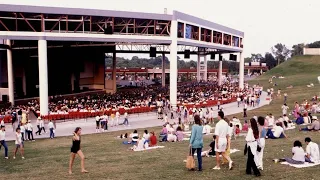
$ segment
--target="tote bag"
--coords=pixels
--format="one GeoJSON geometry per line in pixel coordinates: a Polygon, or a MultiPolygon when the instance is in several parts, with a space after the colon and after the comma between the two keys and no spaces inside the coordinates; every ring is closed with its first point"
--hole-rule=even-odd
{"type": "Polygon", "coordinates": [[[193,156],[191,148],[190,147],[189,153],[187,157],[186,167],[188,170],[192,170],[195,169],[195,163],[194,156],[193,156]]]}

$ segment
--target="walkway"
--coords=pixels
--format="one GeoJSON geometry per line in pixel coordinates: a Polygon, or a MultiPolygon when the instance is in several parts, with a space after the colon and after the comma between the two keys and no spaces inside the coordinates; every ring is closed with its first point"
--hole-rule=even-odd
{"type": "MultiPolygon", "coordinates": [[[[109,132],[125,130],[129,130],[143,128],[155,127],[163,125],[163,121],[158,120],[155,112],[148,112],[150,113],[145,113],[137,115],[137,114],[130,115],[128,119],[129,119],[130,126],[122,126],[122,125],[115,127],[109,127],[109,132]]],[[[56,124],[57,128],[56,129],[56,136],[70,136],[76,127],[82,127],[82,134],[92,134],[96,133],[95,130],[95,118],[91,118],[86,121],[82,119],[73,121],[61,122],[56,124]]],[[[230,115],[239,113],[243,111],[243,106],[237,107],[237,102],[226,104],[221,106],[225,114],[226,115],[230,115]]],[[[14,133],[13,133],[11,125],[6,125],[6,140],[10,141],[15,139],[14,133]]],[[[44,138],[49,138],[49,132],[45,134],[44,132],[41,136],[35,135],[36,130],[37,132],[37,127],[35,121],[32,122],[34,129],[34,137],[35,139],[44,138]]],[[[266,92],[263,92],[261,98],[260,107],[269,104],[269,101],[266,100],[267,94],[266,92]]],[[[217,109],[218,108],[214,107],[215,117],[217,116],[217,109]]],[[[248,110],[256,109],[257,107],[252,107],[254,108],[249,107],[248,110]]],[[[123,120],[121,117],[121,124],[123,120]]],[[[47,128],[46,124],[44,128],[47,128]]]]}

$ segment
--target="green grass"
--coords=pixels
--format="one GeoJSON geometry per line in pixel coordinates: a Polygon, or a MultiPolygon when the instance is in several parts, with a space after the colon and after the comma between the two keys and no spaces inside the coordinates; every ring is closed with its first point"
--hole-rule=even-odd
{"type": "MultiPolygon", "coordinates": [[[[212,158],[203,158],[204,172],[188,172],[183,161],[186,157],[188,152],[188,142],[174,143],[164,143],[165,148],[141,152],[133,152],[128,150],[129,146],[122,145],[122,140],[113,138],[125,131],[100,134],[88,135],[82,136],[82,149],[86,157],[86,169],[91,172],[87,174],[80,174],[80,163],[77,157],[74,166],[74,175],[68,176],[68,165],[71,141],[70,137],[63,137],[52,140],[38,140],[35,142],[26,142],[25,151],[26,160],[21,160],[18,155],[16,160],[10,159],[8,160],[0,159],[0,171],[1,179],[8,179],[12,180],[19,179],[77,179],[116,179],[118,180],[127,179],[232,179],[236,180],[243,179],[251,179],[254,177],[245,175],[246,158],[241,151],[231,155],[236,164],[235,168],[230,172],[225,165],[220,171],[215,171],[211,170],[215,165],[215,160],[212,158]]],[[[288,100],[288,105],[292,108],[295,101],[301,101],[305,99],[309,99],[316,94],[319,94],[319,86],[316,77],[320,75],[320,57],[308,56],[306,57],[298,57],[291,60],[268,72],[250,83],[259,83],[263,85],[265,90],[271,86],[267,80],[274,75],[282,75],[286,77],[285,79],[275,79],[278,85],[275,89],[280,88],[289,95],[288,100]],[[311,82],[315,84],[315,88],[307,88],[306,85],[311,82]],[[285,89],[290,85],[294,85],[294,89],[285,89]]],[[[315,142],[320,143],[320,133],[304,132],[300,132],[296,130],[287,131],[288,139],[274,140],[267,140],[264,158],[264,170],[260,179],[317,179],[320,175],[319,166],[309,168],[299,169],[273,163],[271,159],[275,158],[290,157],[292,145],[295,140],[303,141],[306,136],[310,136],[315,142]]],[[[268,113],[272,113],[276,116],[281,115],[282,96],[272,101],[271,105],[260,108],[249,112],[249,116],[258,115],[264,116],[268,113]]],[[[243,150],[244,144],[244,138],[240,138],[232,142],[232,148],[243,150]]],[[[210,137],[205,137],[205,142],[206,150],[210,141],[210,137]]],[[[13,141],[8,144],[12,158],[13,141]]],[[[149,128],[149,131],[154,130],[159,133],[160,127],[149,128]]],[[[241,113],[235,116],[241,117],[241,113]]]]}

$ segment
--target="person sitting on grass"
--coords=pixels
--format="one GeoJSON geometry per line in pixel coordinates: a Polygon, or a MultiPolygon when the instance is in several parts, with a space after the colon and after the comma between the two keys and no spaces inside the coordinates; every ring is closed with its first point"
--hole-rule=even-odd
{"type": "Polygon", "coordinates": [[[153,147],[151,146],[156,146],[157,144],[157,137],[156,137],[154,132],[149,133],[151,134],[150,139],[150,140],[149,146],[153,147]]]}
{"type": "Polygon", "coordinates": [[[296,114],[298,115],[298,118],[296,120],[296,124],[299,125],[300,125],[304,123],[304,119],[300,113],[296,114]]]}
{"type": "Polygon", "coordinates": [[[277,123],[275,127],[272,129],[268,129],[266,136],[266,138],[274,139],[283,138],[287,138],[286,134],[284,133],[284,129],[282,127],[280,123],[277,123]]]}
{"type": "Polygon", "coordinates": [[[150,133],[149,135],[148,130],[144,130],[143,138],[148,142],[149,142],[150,138],[150,133]]]}
{"type": "Polygon", "coordinates": [[[170,142],[176,142],[177,140],[177,136],[173,133],[175,132],[169,131],[168,132],[167,137],[167,141],[170,142]]]}
{"type": "Polygon", "coordinates": [[[203,134],[210,134],[211,132],[211,126],[207,123],[209,122],[205,123],[205,126],[203,128],[203,134]]]}
{"type": "Polygon", "coordinates": [[[311,141],[311,138],[307,137],[305,139],[305,143],[307,144],[306,151],[307,155],[306,153],[306,162],[310,162],[315,163],[320,161],[320,155],[319,148],[318,144],[315,143],[311,141]]]}
{"type": "Polygon", "coordinates": [[[313,116],[312,118],[313,122],[312,122],[311,126],[310,126],[303,128],[298,129],[301,131],[319,131],[320,127],[320,124],[317,118],[317,116],[313,116]]]}
{"type": "Polygon", "coordinates": [[[177,139],[177,141],[183,141],[184,135],[182,131],[182,129],[179,125],[177,129],[176,130],[176,134],[175,132],[177,139]]]}
{"type": "Polygon", "coordinates": [[[165,126],[164,124],[161,133],[160,131],[160,135],[161,141],[159,142],[163,142],[167,141],[168,131],[166,127],[166,123],[165,126]]]}
{"type": "Polygon", "coordinates": [[[134,145],[131,149],[135,151],[140,151],[148,148],[149,146],[148,142],[142,137],[140,137],[137,142],[137,145],[134,145]]]}
{"type": "Polygon", "coordinates": [[[238,136],[239,136],[240,132],[240,128],[239,124],[237,124],[235,130],[235,135],[238,136]]]}
{"type": "Polygon", "coordinates": [[[131,134],[130,135],[131,141],[127,142],[130,144],[130,143],[133,144],[137,144],[139,137],[137,130],[133,130],[135,131],[131,134]]]}
{"type": "Polygon", "coordinates": [[[305,160],[305,153],[303,148],[302,147],[302,143],[299,141],[295,141],[292,150],[293,157],[291,158],[287,158],[281,159],[281,161],[285,161],[290,164],[304,164],[305,160]]]}

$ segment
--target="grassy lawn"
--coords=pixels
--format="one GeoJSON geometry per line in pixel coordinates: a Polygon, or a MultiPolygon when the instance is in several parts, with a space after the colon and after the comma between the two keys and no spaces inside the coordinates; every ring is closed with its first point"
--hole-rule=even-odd
{"type": "MultiPolygon", "coordinates": [[[[13,142],[9,142],[10,160],[0,159],[0,171],[1,179],[44,179],[53,178],[57,180],[62,179],[163,179],[251,179],[254,177],[245,175],[246,158],[243,154],[243,150],[245,143],[243,136],[232,142],[232,148],[236,148],[242,151],[230,155],[236,164],[232,171],[227,170],[227,166],[225,166],[219,171],[211,170],[215,165],[215,158],[203,158],[204,172],[190,172],[185,169],[185,161],[188,151],[188,142],[174,143],[159,143],[166,148],[140,152],[133,152],[128,150],[129,146],[122,145],[122,140],[114,138],[124,132],[113,132],[101,134],[86,135],[82,137],[82,149],[86,157],[86,169],[91,173],[85,174],[80,174],[80,162],[77,158],[74,165],[74,175],[68,175],[68,167],[71,141],[71,137],[63,137],[52,140],[38,140],[35,142],[26,142],[25,153],[26,160],[21,160],[19,155],[16,160],[12,159],[13,142]]],[[[301,101],[305,99],[309,99],[316,94],[319,96],[319,91],[320,87],[315,78],[320,75],[320,58],[316,57],[299,57],[283,64],[250,83],[259,83],[263,85],[265,89],[272,86],[268,83],[268,79],[273,75],[282,75],[286,77],[285,79],[276,79],[278,86],[273,88],[276,90],[279,88],[288,93],[288,104],[292,110],[294,101],[301,101]],[[306,85],[311,82],[316,85],[312,88],[307,88],[306,85]],[[294,89],[285,89],[290,85],[294,85],[294,89]]],[[[299,132],[298,129],[287,131],[288,139],[272,140],[267,140],[264,158],[264,170],[260,179],[319,179],[320,174],[319,170],[319,166],[301,169],[297,169],[287,166],[273,163],[272,159],[276,158],[291,157],[291,151],[292,145],[295,140],[299,140],[303,142],[306,136],[311,137],[313,141],[320,143],[320,133],[308,132],[299,132]]],[[[255,115],[265,115],[272,112],[275,116],[281,115],[282,96],[274,100],[270,105],[248,112],[249,117],[255,115]]],[[[210,137],[205,137],[205,150],[209,147],[210,137]]],[[[149,131],[153,130],[159,133],[160,127],[149,128],[149,131]]],[[[3,150],[1,150],[1,157],[3,157],[3,150]]],[[[235,116],[241,117],[241,113],[235,116]]]]}

